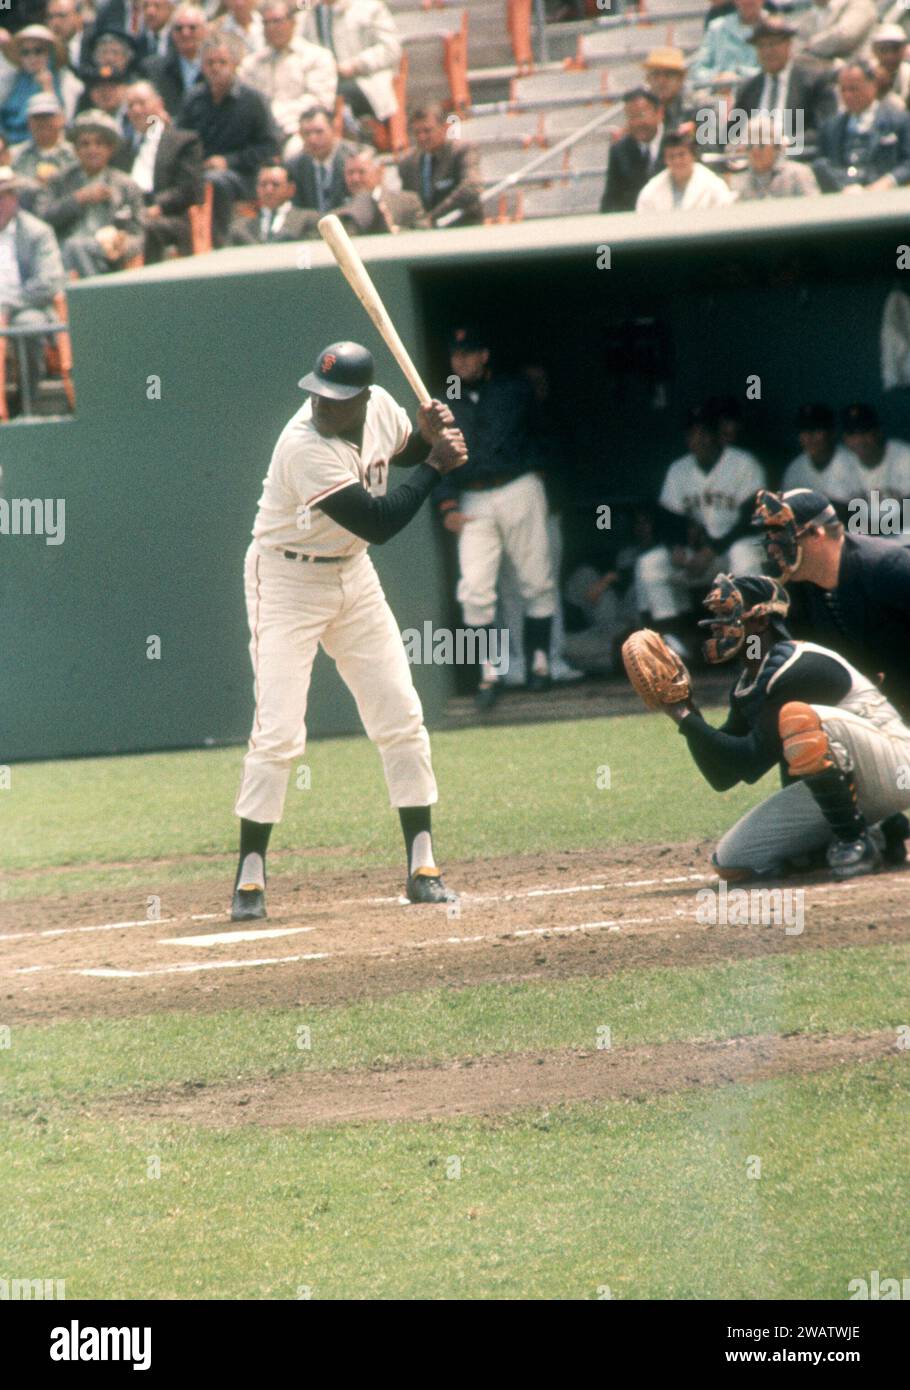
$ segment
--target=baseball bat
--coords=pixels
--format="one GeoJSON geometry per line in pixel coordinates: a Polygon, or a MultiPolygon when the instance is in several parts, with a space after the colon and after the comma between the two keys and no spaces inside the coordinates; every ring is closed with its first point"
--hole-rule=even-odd
{"type": "Polygon", "coordinates": [[[318,231],[331,250],[342,272],[389,348],[421,405],[429,404],[431,397],[397,331],[354,245],[338,217],[329,213],[318,221],[318,231]]]}

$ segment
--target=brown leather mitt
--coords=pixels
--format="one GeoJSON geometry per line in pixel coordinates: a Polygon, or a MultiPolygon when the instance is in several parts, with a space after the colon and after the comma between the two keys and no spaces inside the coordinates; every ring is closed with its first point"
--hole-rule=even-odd
{"type": "Polygon", "coordinates": [[[629,681],[649,709],[657,710],[689,700],[691,692],[689,674],[685,665],[657,632],[647,629],[641,629],[631,634],[622,645],[622,658],[629,681]]]}

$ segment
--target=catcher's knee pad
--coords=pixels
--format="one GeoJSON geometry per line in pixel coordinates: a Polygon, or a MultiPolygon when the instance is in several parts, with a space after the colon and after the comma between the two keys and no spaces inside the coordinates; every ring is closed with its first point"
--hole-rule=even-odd
{"type": "Polygon", "coordinates": [[[800,702],[789,702],[781,708],[778,718],[778,726],[784,758],[793,777],[811,776],[825,771],[835,765],[828,738],[818,714],[810,705],[800,702]]]}

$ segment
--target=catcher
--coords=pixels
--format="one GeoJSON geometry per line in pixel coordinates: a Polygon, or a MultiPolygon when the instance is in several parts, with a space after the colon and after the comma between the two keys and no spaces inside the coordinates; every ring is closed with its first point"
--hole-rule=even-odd
{"type": "Polygon", "coordinates": [[[709,632],[702,649],[708,663],[737,662],[742,669],[731,691],[729,715],[720,729],[710,725],[694,705],[686,668],[655,632],[634,632],[623,646],[623,659],[632,684],[650,708],[663,710],[676,722],[701,773],[717,792],[744,782],[753,784],[778,763],[784,788],[742,817],[719,841],[712,860],[720,877],[728,881],[777,876],[823,852],[836,879],[845,879],[876,871],[884,861],[901,862],[897,849],[879,829],[880,822],[910,804],[910,731],[879,689],[833,650],[792,639],[785,624],[790,601],[780,582],[767,577],[718,575],[704,603],[711,616],[699,624],[709,632]]]}

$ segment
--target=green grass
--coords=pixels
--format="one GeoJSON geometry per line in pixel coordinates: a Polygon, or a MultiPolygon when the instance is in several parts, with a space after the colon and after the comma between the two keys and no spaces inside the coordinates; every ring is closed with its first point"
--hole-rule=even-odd
{"type": "MultiPolygon", "coordinates": [[[[64,1278],[71,1297],[295,1298],[303,1285],[317,1298],[596,1298],[606,1285],[616,1297],[844,1298],[851,1277],[907,1274],[906,1152],[910,1083],[905,1053],[871,1064],[753,1085],[730,1085],[650,1099],[520,1112],[498,1120],[223,1130],[142,1117],[141,1095],[151,1087],[239,1082],[304,1069],[327,1070],[596,1045],[598,1027],[610,1026],[615,1047],[774,1033],[859,1033],[907,1024],[909,945],[873,943],[867,947],[803,950],[700,967],[618,971],[604,978],[529,982],[434,990],[334,1007],[172,1013],[16,1027],[0,1052],[1,1278],[64,1278]],[[311,1029],[311,1049],[296,1048],[300,1024],[311,1029]],[[107,1106],[117,1093],[130,1094],[128,1110],[107,1106]],[[749,1179],[746,1164],[758,1157],[762,1176],[749,1179]],[[453,1156],[462,1162],[461,1178],[447,1178],[453,1156]]],[[[440,854],[448,860],[714,838],[775,787],[775,777],[719,797],[706,788],[669,721],[636,717],[436,735],[432,743],[442,799],[435,817],[440,854]],[[610,766],[610,790],[597,789],[602,766],[610,766]]],[[[11,790],[0,791],[0,873],[0,901],[224,879],[233,862],[239,749],[13,767],[11,790]]],[[[374,751],[364,738],[313,744],[311,791],[291,790],[273,867],[310,877],[335,868],[398,865],[402,850],[374,751]]]]}
{"type": "Polygon", "coordinates": [[[905,1136],[910,1118],[910,1070],[898,1059],[816,1076],[633,1102],[580,1106],[493,1122],[347,1126],[314,1131],[207,1131],[135,1120],[112,1125],[89,1117],[57,1116],[41,1126],[18,1120],[6,1128],[1,1156],[7,1200],[29,1219],[0,1229],[0,1264],[7,1277],[65,1278],[67,1297],[297,1298],[302,1285],[315,1298],[598,1298],[607,1287],[615,1298],[846,1298],[848,1281],[874,1270],[905,1274],[910,1212],[906,1200],[905,1136]],[[747,1164],[759,1157],[762,1176],[749,1178],[747,1164]],[[452,1157],[461,1160],[461,1178],[449,1178],[452,1157]],[[149,1177],[149,1160],[160,1160],[161,1177],[149,1177]]]}
{"type": "Polygon", "coordinates": [[[90,1020],[13,1029],[10,1048],[0,1051],[0,1092],[18,1113],[39,1113],[58,1100],[86,1100],[116,1092],[195,1081],[210,1084],[309,1069],[328,1070],[517,1052],[543,1052],[567,1047],[596,1048],[599,1026],[610,1026],[613,1046],[796,1032],[848,1033],[900,1027],[910,1016],[910,944],[842,949],[690,968],[638,970],[610,978],[432,990],[342,1007],[303,1007],[296,1010],[237,1009],[211,1015],[168,1013],[123,1020],[90,1020]],[[310,1028],[310,1049],[297,1048],[299,1025],[310,1028]]]}
{"type": "MultiPolygon", "coordinates": [[[[673,725],[666,719],[634,717],[484,729],[434,734],[432,744],[441,801],[434,816],[439,852],[445,860],[714,837],[775,787],[774,774],[756,786],[718,795],[706,787],[673,725]],[[610,767],[610,789],[598,790],[598,771],[610,767]]],[[[0,902],[101,889],[148,888],[152,861],[203,855],[208,860],[163,865],[154,873],[166,883],[223,879],[234,863],[236,826],[232,813],[243,751],[213,750],[136,757],[15,765],[9,790],[0,792],[0,870],[29,870],[31,876],[0,881],[0,902]]],[[[331,869],[399,864],[401,849],[397,818],[390,812],[378,757],[365,737],[314,742],[307,752],[312,787],[302,792],[291,779],[285,819],[273,839],[274,850],[294,852],[275,860],[275,867],[312,876],[331,869]]]]}

